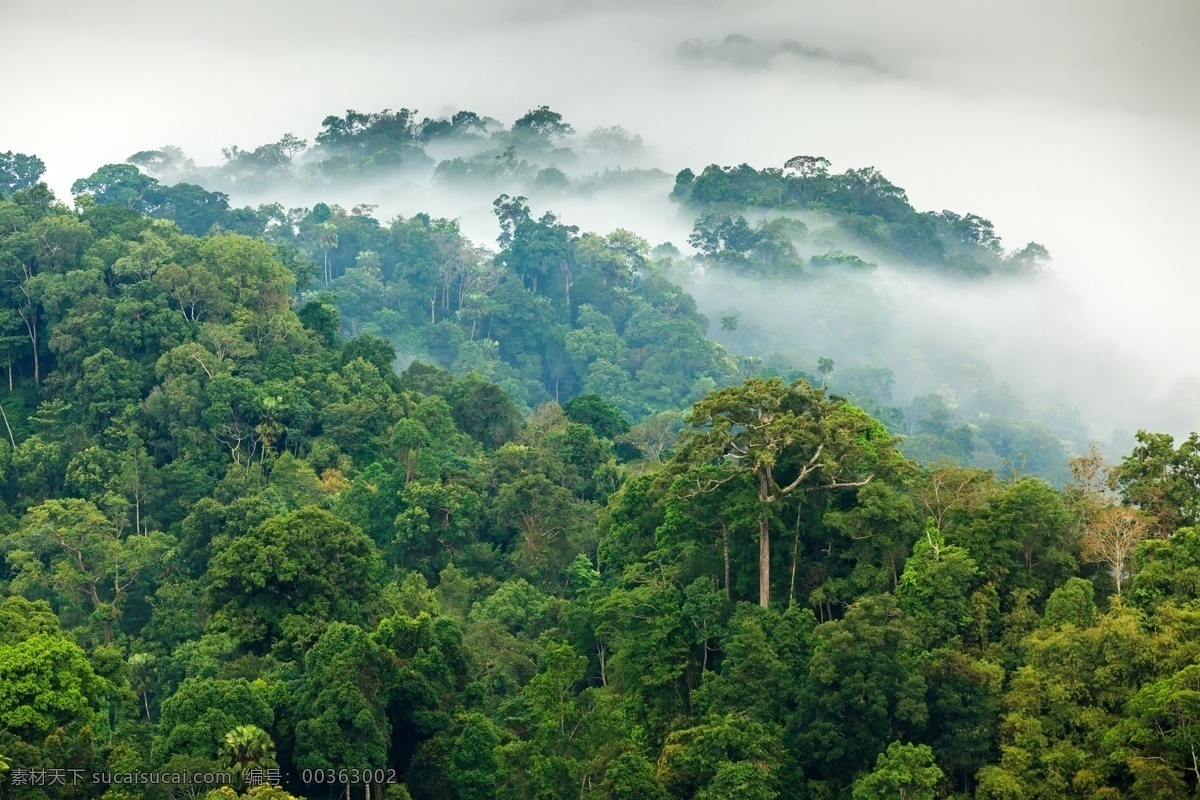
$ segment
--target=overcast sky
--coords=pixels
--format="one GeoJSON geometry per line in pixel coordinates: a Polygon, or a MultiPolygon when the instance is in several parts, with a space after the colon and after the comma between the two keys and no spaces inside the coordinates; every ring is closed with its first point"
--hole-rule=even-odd
{"type": "Polygon", "coordinates": [[[776,165],[798,153],[828,156],[836,169],[873,165],[906,190],[917,209],[972,211],[992,220],[1010,248],[1033,238],[1050,248],[1056,272],[1081,294],[1078,308],[1062,309],[1115,331],[1161,375],[1198,371],[1200,269],[1193,240],[1200,203],[1200,2],[1073,0],[786,0],[543,0],[440,0],[436,2],[128,2],[0,0],[7,77],[0,103],[0,149],[38,153],[48,164],[47,179],[62,196],[74,179],[141,149],[176,143],[203,164],[217,162],[222,145],[255,146],[289,132],[311,139],[327,113],[409,107],[433,116],[465,107],[509,122],[535,105],[549,104],[581,130],[617,123],[642,134],[667,170],[716,162],[776,165]],[[749,37],[749,44],[718,46],[730,33],[749,37]]]}

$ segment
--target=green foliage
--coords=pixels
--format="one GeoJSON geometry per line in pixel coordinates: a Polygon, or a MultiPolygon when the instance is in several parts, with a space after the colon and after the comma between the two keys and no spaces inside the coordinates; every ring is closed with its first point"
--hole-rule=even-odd
{"type": "Polygon", "coordinates": [[[630,429],[629,422],[622,417],[618,408],[599,395],[587,394],[574,397],[561,407],[568,420],[590,427],[598,436],[612,440],[623,434],[628,433],[630,429]]]}
{"type": "Polygon", "coordinates": [[[226,735],[240,726],[252,726],[265,730],[273,728],[275,716],[270,700],[269,687],[261,681],[250,682],[243,678],[227,680],[200,679],[192,678],[183,682],[174,694],[163,702],[157,732],[151,749],[153,762],[160,765],[176,754],[215,760],[225,743],[226,735]]]}
{"type": "Polygon", "coordinates": [[[324,625],[334,621],[354,622],[366,619],[367,606],[378,586],[381,559],[372,541],[355,528],[326,511],[311,507],[270,519],[246,532],[215,554],[207,574],[206,608],[219,615],[248,648],[260,653],[272,646],[304,646],[316,639],[324,625]]]}
{"type": "Polygon", "coordinates": [[[897,592],[897,605],[913,619],[917,634],[929,650],[961,639],[970,622],[969,594],[978,572],[976,565],[963,548],[943,544],[937,530],[928,530],[926,539],[917,541],[912,556],[907,562],[897,592]]]}
{"type": "Polygon", "coordinates": [[[689,796],[694,791],[698,797],[729,799],[736,797],[773,798],[778,796],[773,768],[780,760],[780,744],[777,731],[757,723],[741,721],[732,716],[708,718],[696,726],[674,732],[667,739],[660,762],[664,783],[674,796],[689,796]]]}
{"type": "MultiPolygon", "coordinates": [[[[76,210],[60,205],[38,180],[41,162],[0,153],[0,349],[10,382],[0,449],[0,750],[8,769],[75,767],[89,771],[248,771],[277,763],[287,786],[251,788],[255,800],[341,796],[344,786],[299,787],[300,769],[395,769],[389,798],[517,798],[1030,797],[1184,797],[1194,795],[1200,578],[1194,441],[1143,433],[1100,497],[1152,516],[1158,536],[1139,544],[1119,598],[1105,570],[1075,561],[1091,514],[1080,489],[944,463],[922,468],[900,456],[889,430],[907,431],[906,452],[993,466],[1025,462],[1052,477],[1064,445],[1003,390],[962,403],[948,390],[893,409],[891,371],[808,354],[826,390],[793,373],[785,380],[710,341],[694,299],[665,277],[683,258],[628,231],[591,235],[508,194],[494,204],[502,232],[494,255],[464,239],[456,223],[420,214],[380,224],[368,208],[234,209],[177,150],[162,149],[102,168],[78,184],[76,210]]],[[[777,280],[807,270],[861,270],[872,253],[961,274],[1034,271],[1046,253],[1036,245],[1006,256],[986,219],[914,212],[902,191],[870,168],[833,176],[822,159],[798,157],[784,171],[741,169],[679,174],[676,194],[703,212],[694,234],[705,265],[777,280]],[[828,231],[752,213],[748,205],[829,218],[828,231]]],[[[315,177],[332,183],[420,168],[425,144],[466,148],[441,174],[569,193],[580,190],[568,125],[544,106],[507,128],[470,112],[421,122],[411,110],[328,117],[307,159],[296,137],[228,152],[211,177],[243,188],[315,177]]],[[[637,142],[610,129],[584,140],[589,153],[636,151],[637,142]]],[[[731,309],[720,327],[733,346],[755,316],[731,309]]]]}
{"type": "Polygon", "coordinates": [[[1168,534],[1181,527],[1193,526],[1200,522],[1200,435],[1193,434],[1176,448],[1172,436],[1139,431],[1136,437],[1137,445],[1115,470],[1114,477],[1123,499],[1128,504],[1144,510],[1153,516],[1161,533],[1168,534]]]}
{"type": "Polygon", "coordinates": [[[38,181],[45,170],[44,162],[35,155],[28,155],[11,151],[0,153],[0,196],[12,195],[15,191],[24,191],[33,187],[38,181]]]}
{"type": "Polygon", "coordinates": [[[871,773],[855,781],[852,794],[853,800],[933,800],[937,788],[943,777],[942,771],[933,763],[933,754],[928,746],[891,742],[886,750],[878,756],[875,768],[871,773]]]}
{"type": "Polygon", "coordinates": [[[448,400],[454,420],[462,430],[487,447],[496,448],[515,437],[520,422],[520,413],[500,387],[484,380],[476,374],[472,374],[454,385],[449,393],[448,400]]]}
{"type": "Polygon", "coordinates": [[[0,729],[35,746],[57,730],[68,729],[75,735],[95,724],[102,700],[107,691],[106,682],[95,674],[83,650],[68,639],[56,633],[35,633],[19,640],[0,645],[0,686],[4,687],[0,699],[0,729]]]}
{"type": "Polygon", "coordinates": [[[1080,628],[1086,628],[1094,624],[1096,613],[1093,587],[1090,582],[1079,578],[1071,578],[1062,586],[1054,590],[1046,602],[1044,621],[1046,625],[1059,625],[1070,624],[1080,628]]]}
{"type": "Polygon", "coordinates": [[[223,766],[229,767],[238,778],[244,781],[247,770],[264,770],[278,766],[274,757],[274,744],[267,732],[253,725],[239,725],[225,735],[220,746],[220,754],[223,766]]]}
{"type": "Polygon", "coordinates": [[[848,609],[843,619],[823,624],[815,630],[816,644],[800,709],[801,725],[797,743],[815,778],[840,781],[865,769],[871,754],[881,752],[889,741],[920,736],[928,721],[925,679],[916,668],[920,649],[911,621],[905,618],[890,596],[866,596],[848,609]]]}
{"type": "Polygon", "coordinates": [[[482,714],[471,714],[467,719],[453,746],[450,759],[451,772],[449,776],[450,783],[461,800],[492,800],[495,796],[497,763],[494,752],[501,740],[492,723],[482,714]]]}
{"type": "Polygon", "coordinates": [[[384,648],[365,631],[355,626],[334,622],[326,628],[305,658],[305,677],[296,708],[296,760],[301,769],[354,769],[354,764],[382,764],[386,760],[391,730],[384,712],[392,666],[384,648]]]}
{"type": "Polygon", "coordinates": [[[666,800],[667,796],[666,791],[656,777],[652,767],[645,757],[635,753],[624,753],[611,762],[605,774],[605,787],[611,800],[666,800]]]}
{"type": "MultiPolygon", "coordinates": [[[[775,168],[755,169],[746,163],[736,167],[707,166],[698,176],[689,168],[678,173],[671,198],[705,212],[693,232],[694,246],[711,255],[728,251],[732,263],[744,267],[771,223],[762,223],[755,232],[741,216],[732,216],[726,209],[765,209],[818,212],[834,219],[850,244],[922,267],[931,267],[949,274],[964,276],[1032,272],[1048,257],[1044,247],[1035,243],[1005,256],[990,221],[973,214],[960,215],[953,212],[917,212],[911,205],[904,190],[894,185],[873,167],[850,169],[840,174],[830,174],[827,159],[799,155],[788,162],[784,170],[775,168]]],[[[826,256],[818,265],[827,267],[830,262],[826,256]]],[[[787,263],[775,253],[775,263],[787,263]]]]}

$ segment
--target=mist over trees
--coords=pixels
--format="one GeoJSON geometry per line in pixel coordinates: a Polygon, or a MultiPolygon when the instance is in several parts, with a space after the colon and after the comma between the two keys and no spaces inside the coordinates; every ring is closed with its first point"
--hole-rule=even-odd
{"type": "Polygon", "coordinates": [[[1021,394],[1037,385],[1015,387],[994,375],[986,355],[947,336],[897,351],[897,335],[915,334],[887,304],[885,283],[871,279],[881,263],[888,270],[952,282],[1037,280],[1050,256],[1037,242],[1006,251],[991,222],[973,214],[916,212],[901,189],[870,167],[832,174],[827,158],[796,155],[781,169],[707,167],[698,176],[687,168],[677,174],[670,204],[694,220],[687,241],[697,252],[687,259],[669,242],[654,249],[635,232],[617,229],[601,241],[545,209],[572,196],[613,203],[632,184],[669,189],[667,172],[620,167],[647,157],[640,138],[618,127],[599,128],[580,138],[558,112],[540,105],[509,125],[466,110],[435,120],[408,109],[327,116],[312,148],[292,134],[252,150],[227,148],[223,167],[200,168],[175,148],[137,153],[127,165],[108,165],[73,186],[103,204],[119,204],[175,221],[185,233],[199,234],[213,228],[263,236],[321,266],[317,280],[301,289],[328,290],[350,334],[366,332],[392,340],[404,358],[418,357],[463,375],[473,369],[497,381],[525,409],[581,391],[606,392],[631,420],[685,405],[751,367],[790,378],[804,377],[852,397],[906,439],[907,451],[928,462],[946,458],[994,470],[1027,469],[1060,485],[1067,479],[1066,462],[1095,438],[1107,440],[1110,456],[1128,446],[1129,436],[1090,425],[1067,400],[1028,402],[1021,394]],[[459,224],[419,212],[404,220],[378,221],[371,205],[286,208],[277,202],[235,209],[224,191],[321,193],[400,177],[456,187],[455,191],[502,198],[491,204],[501,228],[499,257],[462,236],[459,224]],[[683,314],[726,349],[707,355],[680,339],[646,335],[623,294],[641,279],[652,306],[684,299],[683,314]],[[511,335],[521,315],[507,302],[512,286],[502,279],[506,265],[519,271],[527,289],[569,318],[548,343],[511,335]],[[645,346],[673,349],[678,375],[649,378],[673,387],[637,388],[645,346]],[[736,313],[742,296],[758,307],[739,329],[718,337],[715,321],[736,313]],[[778,283],[782,309],[752,296],[760,281],[778,283]],[[813,367],[832,354],[841,367],[817,381],[813,367]],[[657,275],[685,288],[656,300],[657,275]],[[907,396],[894,397],[897,381],[914,386],[907,396]],[[688,294],[708,307],[703,315],[688,294]]]}
{"type": "Polygon", "coordinates": [[[175,147],[141,152],[75,181],[71,208],[38,182],[45,168],[37,156],[0,152],[0,323],[5,371],[0,403],[0,765],[6,797],[120,800],[381,797],[391,800],[979,797],[1190,797],[1199,792],[1195,612],[1200,596],[1200,439],[1141,430],[1115,458],[1091,445],[1086,423],[1070,407],[1037,414],[962,341],[945,345],[959,364],[953,383],[907,397],[894,369],[940,368],[943,353],[913,353],[902,365],[880,360],[888,312],[871,290],[893,270],[935,277],[978,292],[1043,275],[1049,255],[1037,242],[1006,250],[990,221],[973,214],[917,212],[900,189],[871,167],[834,174],[825,158],[798,155],[781,169],[744,166],[656,171],[639,136],[613,126],[580,135],[559,113],[540,105],[508,125],[467,110],[433,120],[409,109],[327,115],[311,142],[291,134],[249,150],[230,145],[220,166],[200,167],[175,147]],[[230,198],[327,190],[416,177],[486,196],[499,233],[493,245],[468,239],[459,221],[420,213],[380,220],[371,204],[239,205],[230,198]],[[690,220],[692,254],[624,228],[599,235],[552,211],[554,198],[593,196],[631,181],[652,188],[690,220]],[[765,294],[811,298],[813,324],[837,334],[841,349],[807,353],[729,291],[710,320],[692,292],[749,283],[765,294]],[[181,772],[229,772],[229,786],[170,785],[181,772]],[[156,775],[130,785],[91,783],[93,772],[156,775]],[[88,782],[50,781],[53,770],[81,770],[88,782]]]}

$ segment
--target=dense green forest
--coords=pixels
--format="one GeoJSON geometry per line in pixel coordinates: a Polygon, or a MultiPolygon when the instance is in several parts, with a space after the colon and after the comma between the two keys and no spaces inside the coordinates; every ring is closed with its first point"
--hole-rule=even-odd
{"type": "MultiPolygon", "coordinates": [[[[903,191],[871,167],[831,174],[826,158],[797,155],[781,169],[721,168],[679,171],[673,192],[667,172],[643,168],[652,161],[639,137],[614,125],[581,136],[557,113],[543,105],[507,125],[469,111],[434,120],[409,109],[327,116],[312,144],[291,134],[255,148],[226,147],[221,166],[200,167],[176,147],[142,152],[76,182],[72,191],[176,223],[183,233],[200,235],[214,229],[267,238],[291,265],[301,302],[316,298],[336,307],[347,334],[369,333],[393,341],[403,365],[415,357],[463,376],[473,370],[502,386],[523,412],[582,392],[601,394],[634,423],[654,414],[677,412],[712,388],[755,374],[807,379],[854,400],[904,439],[904,451],[927,463],[945,459],[1000,472],[1022,469],[1061,487],[1069,477],[1067,461],[1089,448],[1089,425],[1068,402],[1040,407],[1021,398],[1021,389],[996,378],[979,348],[948,334],[896,354],[890,310],[870,277],[878,265],[970,283],[1038,277],[1050,254],[1035,241],[1006,252],[991,222],[975,214],[916,212],[903,191]],[[411,179],[493,199],[502,230],[499,255],[463,237],[456,222],[418,214],[381,224],[370,204],[287,208],[277,202],[235,208],[227,191],[244,198],[361,190],[411,179]],[[585,233],[552,212],[533,213],[571,196],[618,204],[632,184],[647,188],[694,222],[688,241],[695,256],[620,229],[604,237],[585,233]],[[752,297],[765,285],[792,295],[805,330],[786,333],[752,297]],[[692,298],[700,275],[734,281],[706,317],[692,298]],[[897,377],[923,390],[897,397],[897,377]]],[[[1114,458],[1133,444],[1130,433],[1107,438],[1107,453],[1114,458]]]]}
{"type": "MultiPolygon", "coordinates": [[[[739,327],[735,316],[711,325],[679,281],[689,269],[729,270],[764,281],[868,270],[874,254],[973,280],[1036,271],[1046,253],[1036,244],[1005,254],[986,219],[914,212],[901,191],[870,170],[831,177],[819,159],[795,161],[785,171],[711,168],[676,179],[675,200],[697,211],[693,259],[622,229],[602,237],[533,210],[524,195],[500,194],[493,205],[501,233],[494,251],[467,241],[454,222],[420,215],[379,223],[369,207],[235,208],[212,180],[336,181],[409,168],[496,188],[472,170],[509,164],[533,185],[572,185],[566,123],[543,106],[507,128],[473,115],[416,123],[411,111],[328,118],[305,167],[290,160],[307,145],[294,137],[247,153],[233,148],[216,179],[163,150],[78,180],[73,209],[53,198],[36,157],[0,153],[0,322],[5,366],[0,401],[0,794],[5,798],[199,799],[211,786],[171,783],[167,775],[228,771],[234,780],[209,800],[363,797],[396,800],[882,798],[1187,798],[1200,788],[1200,439],[1144,432],[1116,463],[1026,422],[960,423],[938,394],[897,409],[886,368],[837,369],[830,358],[790,372],[717,343],[739,327]],[[994,470],[968,466],[992,436],[1020,455],[994,470]],[[429,157],[442,140],[462,141],[465,155],[429,157]],[[128,772],[161,777],[125,784],[90,777],[128,772]],[[763,206],[797,213],[749,222],[763,206]],[[813,243],[823,224],[838,248],[813,243]]],[[[609,129],[592,148],[636,149],[632,135],[609,129]]]]}

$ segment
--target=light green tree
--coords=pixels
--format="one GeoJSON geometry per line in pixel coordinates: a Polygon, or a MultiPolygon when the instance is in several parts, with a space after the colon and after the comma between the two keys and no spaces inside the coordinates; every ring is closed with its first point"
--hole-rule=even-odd
{"type": "Polygon", "coordinates": [[[223,766],[230,767],[241,783],[248,769],[263,770],[276,767],[274,742],[266,731],[254,725],[247,724],[236,727],[224,735],[219,751],[223,766]]]}
{"type": "Polygon", "coordinates": [[[927,746],[908,743],[892,742],[884,753],[879,754],[874,771],[854,782],[852,793],[853,800],[933,800],[936,788],[943,778],[943,773],[934,763],[932,750],[927,746]]]}

